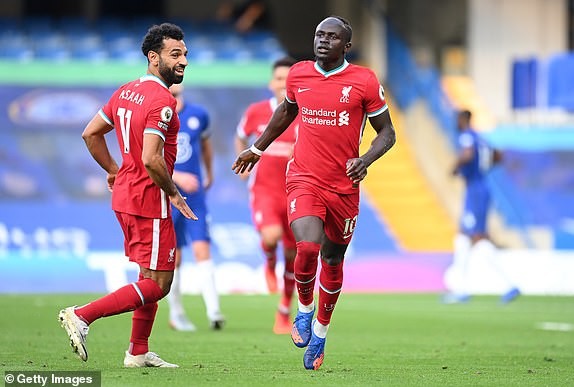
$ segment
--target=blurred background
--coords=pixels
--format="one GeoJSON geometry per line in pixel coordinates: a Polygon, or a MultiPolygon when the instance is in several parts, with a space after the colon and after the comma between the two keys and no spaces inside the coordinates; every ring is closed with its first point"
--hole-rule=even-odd
{"type": "MultiPolygon", "coordinates": [[[[258,237],[251,223],[246,184],[232,173],[234,128],[248,104],[271,96],[267,86],[273,60],[287,54],[299,59],[312,59],[314,27],[332,13],[349,19],[355,31],[349,61],[373,68],[385,87],[398,136],[397,145],[371,169],[362,189],[360,220],[346,260],[345,291],[367,292],[444,292],[444,273],[452,258],[452,246],[462,205],[463,185],[449,174],[455,158],[456,110],[471,109],[475,127],[507,156],[490,177],[494,206],[489,225],[493,240],[502,247],[498,260],[524,294],[574,294],[574,121],[574,0],[372,0],[258,1],[90,0],[3,0],[0,4],[0,265],[0,292],[106,292],[136,277],[136,269],[123,258],[123,235],[111,210],[104,174],[88,153],[80,136],[85,125],[119,85],[145,74],[146,60],[140,51],[141,40],[151,24],[171,21],[183,27],[190,60],[184,83],[187,99],[204,105],[210,113],[215,151],[215,183],[208,194],[218,285],[222,293],[266,293],[258,237]]],[[[487,267],[478,265],[471,278],[476,293],[499,293],[503,285],[487,267]]],[[[183,290],[194,294],[192,251],[186,249],[184,269],[189,276],[183,290]]],[[[363,146],[368,146],[372,134],[367,127],[363,146]]]]}

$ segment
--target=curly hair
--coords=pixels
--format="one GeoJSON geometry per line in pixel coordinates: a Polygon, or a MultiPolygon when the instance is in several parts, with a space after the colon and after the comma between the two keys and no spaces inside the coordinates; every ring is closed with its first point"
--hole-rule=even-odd
{"type": "Polygon", "coordinates": [[[168,23],[163,23],[160,25],[154,25],[150,27],[145,36],[141,47],[143,54],[147,57],[148,53],[152,51],[159,53],[163,47],[163,40],[169,38],[177,40],[183,40],[184,36],[182,29],[178,26],[174,24],[168,23]]]}

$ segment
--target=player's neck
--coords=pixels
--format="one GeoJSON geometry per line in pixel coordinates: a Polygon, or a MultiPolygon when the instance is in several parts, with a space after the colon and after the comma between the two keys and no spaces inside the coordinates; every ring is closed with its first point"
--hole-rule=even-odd
{"type": "Polygon", "coordinates": [[[172,84],[167,82],[158,72],[152,70],[154,69],[148,68],[148,70],[147,74],[150,75],[154,76],[160,80],[168,88],[172,86],[172,84]]]}
{"type": "Polygon", "coordinates": [[[328,61],[317,59],[316,63],[318,64],[318,65],[323,71],[328,72],[337,68],[338,68],[343,65],[345,59],[346,58],[342,57],[334,61],[328,61]]]}

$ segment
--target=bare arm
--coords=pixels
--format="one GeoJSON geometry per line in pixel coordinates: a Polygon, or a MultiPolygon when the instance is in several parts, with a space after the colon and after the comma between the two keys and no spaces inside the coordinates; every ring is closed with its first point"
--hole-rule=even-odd
{"type": "Polygon", "coordinates": [[[112,191],[116,176],[119,169],[118,165],[111,155],[105,139],[105,134],[114,129],[97,113],[88,124],[82,133],[82,137],[91,155],[96,161],[107,173],[108,190],[112,191]]]}
{"type": "Polygon", "coordinates": [[[355,186],[367,176],[367,168],[375,161],[384,155],[396,142],[396,136],[394,127],[388,110],[374,117],[369,120],[372,126],[377,133],[366,153],[358,158],[347,160],[347,174],[355,186]]]}
{"type": "Polygon", "coordinates": [[[206,190],[213,184],[214,175],[213,177],[213,148],[211,139],[208,137],[201,139],[202,155],[202,159],[206,173],[205,181],[203,183],[206,190]]]}
{"type": "Polygon", "coordinates": [[[172,204],[177,208],[188,218],[197,220],[196,216],[191,210],[181,195],[168,171],[163,154],[164,141],[161,137],[155,134],[148,134],[144,134],[142,154],[142,161],[150,177],[154,182],[158,186],[168,195],[172,204]]]}
{"type": "Polygon", "coordinates": [[[247,138],[242,138],[237,135],[236,135],[234,139],[234,146],[236,153],[236,155],[239,155],[246,147],[247,149],[248,143],[247,138]]]}
{"type": "MultiPolygon", "coordinates": [[[[271,118],[265,130],[255,142],[254,147],[261,151],[263,151],[278,137],[286,130],[296,117],[298,113],[298,105],[283,101],[277,108],[271,118]]],[[[235,173],[250,172],[261,156],[254,153],[249,149],[244,149],[238,156],[232,167],[235,173]]]]}
{"type": "Polygon", "coordinates": [[[174,170],[172,177],[175,184],[185,193],[192,193],[197,192],[200,186],[200,182],[199,181],[198,176],[192,173],[174,170]]]}
{"type": "MultiPolygon", "coordinates": [[[[238,155],[244,150],[248,147],[248,139],[246,138],[242,138],[237,135],[236,134],[234,141],[234,145],[236,153],[236,155],[238,155]]],[[[249,176],[249,172],[243,172],[245,173],[240,173],[239,175],[241,179],[245,179],[249,176]]]]}

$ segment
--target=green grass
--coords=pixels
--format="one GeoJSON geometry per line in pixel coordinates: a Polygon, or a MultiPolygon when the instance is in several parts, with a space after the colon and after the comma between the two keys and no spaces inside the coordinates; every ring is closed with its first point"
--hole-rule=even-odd
{"type": "Polygon", "coordinates": [[[542,331],[537,325],[543,322],[574,323],[574,300],[570,297],[521,297],[510,305],[500,306],[496,297],[476,297],[466,305],[441,305],[437,295],[369,294],[343,294],[337,306],[329,333],[324,364],[319,371],[305,371],[302,365],[303,350],[294,347],[289,337],[271,334],[271,329],[277,298],[273,296],[223,296],[222,307],[229,322],[223,331],[215,332],[208,328],[201,299],[197,296],[184,297],[199,332],[183,333],[170,330],[167,325],[167,305],[162,300],[149,348],[169,361],[180,364],[180,369],[123,369],[122,363],[130,332],[130,314],[105,318],[92,324],[88,338],[89,362],[83,363],[72,354],[67,338],[56,317],[60,307],[89,302],[95,295],[0,295],[0,370],[36,371],[51,370],[102,370],[102,386],[273,386],[341,385],[365,386],[574,386],[574,331],[542,331]]]}

